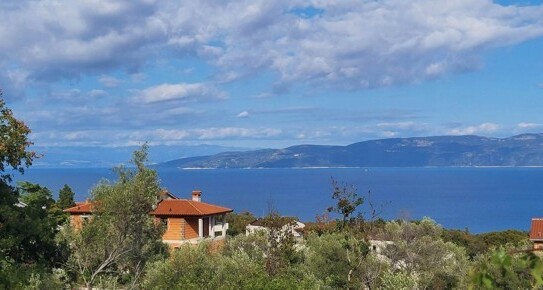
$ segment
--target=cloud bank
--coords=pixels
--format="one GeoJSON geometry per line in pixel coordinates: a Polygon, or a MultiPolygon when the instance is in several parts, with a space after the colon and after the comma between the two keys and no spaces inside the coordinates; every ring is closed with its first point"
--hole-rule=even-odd
{"type": "MultiPolygon", "coordinates": [[[[337,1],[309,0],[236,0],[232,1],[86,0],[5,0],[0,3],[0,16],[4,24],[0,28],[0,84],[9,102],[24,104],[24,116],[35,129],[35,136],[52,143],[73,142],[103,142],[100,137],[127,143],[147,138],[168,141],[284,138],[333,141],[341,138],[401,136],[404,132],[421,133],[476,134],[499,132],[503,127],[491,121],[478,125],[463,124],[450,128],[424,122],[416,122],[416,118],[382,118],[367,125],[352,126],[335,124],[322,125],[324,116],[333,121],[348,117],[340,114],[317,115],[308,101],[267,108],[248,105],[248,96],[261,96],[250,101],[286,98],[291,88],[298,86],[317,91],[348,92],[418,83],[452,74],[476,70],[483,66],[482,56],[491,49],[511,46],[543,36],[543,6],[505,6],[486,0],[459,0],[446,2],[429,0],[337,1]],[[309,126],[309,116],[320,123],[321,127],[309,126]],[[263,83],[245,96],[243,90],[258,86],[263,83]]],[[[539,129],[539,122],[518,123],[518,130],[539,129]]],[[[351,119],[363,119],[361,111],[352,107],[351,119]]]]}
{"type": "MultiPolygon", "coordinates": [[[[76,78],[89,74],[103,74],[114,68],[137,72],[145,64],[170,53],[180,58],[193,55],[204,59],[218,70],[217,76],[231,81],[254,73],[272,72],[277,75],[276,82],[288,84],[301,82],[348,89],[388,86],[438,77],[444,74],[476,69],[480,65],[479,56],[481,51],[492,47],[507,46],[543,35],[543,9],[538,6],[503,6],[484,0],[460,0],[446,3],[427,0],[407,1],[397,0],[375,1],[225,1],[218,2],[200,1],[157,1],[153,0],[117,1],[84,0],[80,1],[44,1],[7,1],[0,13],[5,24],[0,29],[1,80],[10,81],[13,90],[23,82],[37,82],[76,78]]],[[[110,85],[116,85],[113,79],[103,79],[110,85]]]]}

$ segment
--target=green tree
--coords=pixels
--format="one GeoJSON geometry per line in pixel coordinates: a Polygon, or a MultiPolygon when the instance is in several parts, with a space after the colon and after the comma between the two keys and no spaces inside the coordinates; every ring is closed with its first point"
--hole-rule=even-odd
{"type": "Polygon", "coordinates": [[[26,286],[30,277],[34,274],[45,274],[54,262],[54,258],[51,239],[54,229],[53,225],[47,217],[47,210],[41,207],[47,206],[47,200],[39,198],[30,198],[29,205],[25,206],[19,202],[19,190],[10,184],[13,175],[8,170],[12,170],[20,173],[24,173],[24,168],[32,164],[33,159],[37,157],[35,152],[28,150],[32,144],[29,140],[30,129],[21,121],[16,118],[11,110],[5,106],[5,102],[1,98],[2,94],[0,90],[0,287],[9,289],[26,286]]]}
{"type": "Polygon", "coordinates": [[[358,196],[357,191],[354,185],[344,183],[340,183],[332,178],[332,189],[333,187],[332,199],[336,200],[336,205],[332,206],[328,208],[328,212],[336,212],[342,216],[342,221],[341,226],[343,229],[352,216],[352,215],[357,209],[364,201],[363,197],[358,196]]]}
{"type": "Polygon", "coordinates": [[[1,178],[7,181],[11,181],[11,174],[5,174],[6,166],[23,173],[25,165],[27,167],[31,165],[34,158],[36,158],[36,153],[28,150],[28,147],[32,145],[32,143],[28,138],[30,130],[25,123],[15,118],[12,111],[9,108],[5,107],[5,103],[2,98],[2,92],[0,89],[0,168],[1,178]]]}
{"type": "Polygon", "coordinates": [[[450,242],[444,242],[441,238],[441,227],[432,220],[425,218],[418,222],[396,221],[387,223],[382,239],[392,242],[381,253],[391,261],[394,268],[415,278],[418,288],[425,289],[445,289],[458,288],[464,285],[469,263],[467,256],[464,249],[450,242]]]}
{"type": "Polygon", "coordinates": [[[33,261],[52,267],[61,262],[63,258],[60,254],[55,238],[58,231],[59,227],[64,221],[64,215],[61,209],[56,206],[50,190],[37,184],[26,182],[18,182],[17,188],[21,195],[20,200],[26,205],[20,209],[25,213],[20,221],[19,243],[17,249],[18,255],[21,255],[18,261],[33,261]]]}
{"type": "Polygon", "coordinates": [[[268,245],[265,255],[265,264],[267,272],[269,276],[276,276],[282,271],[286,269],[291,265],[299,260],[295,246],[294,236],[292,232],[295,222],[294,218],[282,217],[276,212],[271,211],[267,216],[262,219],[262,223],[266,230],[268,245]]]}
{"type": "MultiPolygon", "coordinates": [[[[469,288],[472,289],[543,289],[543,261],[540,257],[528,250],[517,250],[508,245],[498,248],[483,254],[476,257],[469,274],[470,279],[469,288]]],[[[515,245],[524,248],[531,248],[531,243],[527,242],[523,245],[515,245]]]]}
{"type": "Polygon", "coordinates": [[[257,219],[256,218],[253,214],[247,211],[238,214],[234,213],[228,213],[226,216],[226,221],[229,225],[229,227],[227,233],[232,236],[235,236],[241,234],[245,234],[246,226],[250,223],[257,219]]]}
{"type": "Polygon", "coordinates": [[[204,242],[196,246],[187,244],[179,248],[167,259],[148,264],[142,289],[285,289],[319,289],[320,281],[301,264],[294,264],[273,276],[269,275],[265,268],[265,256],[267,244],[267,238],[264,231],[247,236],[238,235],[227,241],[223,252],[212,252],[210,245],[204,242]]]}
{"type": "Polygon", "coordinates": [[[75,206],[74,198],[75,194],[70,187],[66,184],[65,184],[62,189],[59,190],[59,194],[58,201],[57,203],[60,208],[63,209],[69,208],[75,206]]]}
{"type": "Polygon", "coordinates": [[[357,235],[350,231],[341,231],[343,232],[327,233],[320,235],[312,234],[307,238],[308,251],[306,255],[305,263],[316,277],[320,277],[327,286],[334,288],[349,288],[356,289],[367,288],[372,289],[378,278],[382,268],[386,269],[386,265],[382,262],[369,255],[369,249],[367,243],[357,235]]]}
{"type": "Polygon", "coordinates": [[[132,162],[136,168],[119,167],[116,170],[120,178],[115,182],[102,181],[92,191],[92,200],[94,204],[93,216],[90,222],[78,232],[67,226],[64,236],[70,246],[71,254],[67,264],[68,268],[77,273],[90,290],[98,277],[111,277],[127,285],[132,288],[137,286],[147,262],[163,255],[167,252],[165,245],[160,241],[163,230],[161,225],[155,222],[149,214],[157,200],[160,189],[156,172],[146,167],[147,155],[147,146],[143,145],[142,149],[134,152],[132,162]]]}

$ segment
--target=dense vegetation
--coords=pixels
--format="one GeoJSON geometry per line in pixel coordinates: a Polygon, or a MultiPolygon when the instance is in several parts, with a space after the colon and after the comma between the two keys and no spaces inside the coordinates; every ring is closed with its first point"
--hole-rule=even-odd
{"type": "Polygon", "coordinates": [[[205,241],[197,246],[187,245],[172,252],[160,241],[164,226],[154,222],[148,213],[156,203],[160,189],[156,172],[146,167],[146,146],[134,153],[132,168],[117,168],[118,180],[100,182],[90,193],[95,205],[93,217],[81,230],[72,228],[63,209],[74,204],[73,191],[66,185],[59,193],[57,202],[47,188],[27,182],[12,185],[10,169],[22,173],[37,155],[29,149],[28,127],[16,119],[0,99],[0,289],[69,289],[81,287],[108,289],[313,289],[321,288],[366,289],[512,289],[542,288],[543,283],[543,261],[529,250],[531,246],[525,232],[509,231],[473,235],[466,231],[444,229],[428,218],[417,221],[387,221],[375,219],[377,211],[349,185],[333,181],[332,201],[327,213],[317,217],[316,222],[307,225],[302,239],[294,239],[289,221],[272,211],[263,221],[268,230],[245,236],[245,226],[255,218],[251,213],[232,214],[227,218],[231,225],[228,240],[219,248],[205,241]],[[361,208],[367,204],[371,217],[361,215],[361,208]]]}

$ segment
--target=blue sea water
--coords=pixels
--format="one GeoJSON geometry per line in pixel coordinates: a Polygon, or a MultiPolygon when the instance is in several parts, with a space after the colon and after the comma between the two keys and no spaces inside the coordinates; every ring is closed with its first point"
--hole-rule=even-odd
{"type": "MultiPolygon", "coordinates": [[[[237,212],[247,210],[258,216],[265,215],[271,207],[284,215],[297,216],[306,221],[314,220],[316,215],[323,213],[327,207],[333,205],[331,179],[355,185],[359,195],[367,197],[370,191],[371,202],[378,208],[382,205],[381,217],[388,219],[402,218],[417,219],[428,216],[447,228],[464,229],[476,233],[509,229],[529,230],[531,217],[543,216],[543,168],[320,168],[316,169],[224,169],[202,170],[158,169],[162,186],[181,198],[188,198],[193,189],[203,190],[203,201],[230,207],[237,212]]],[[[116,179],[111,169],[51,169],[29,168],[23,176],[17,176],[15,180],[25,180],[46,186],[56,194],[64,184],[69,184],[76,193],[76,199],[83,200],[88,196],[93,186],[101,179],[116,179]]],[[[362,211],[370,212],[366,206],[362,211]]]]}

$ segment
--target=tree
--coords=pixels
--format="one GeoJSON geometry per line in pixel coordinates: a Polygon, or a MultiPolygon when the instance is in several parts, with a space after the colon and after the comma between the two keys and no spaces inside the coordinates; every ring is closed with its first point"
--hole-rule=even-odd
{"type": "Polygon", "coordinates": [[[229,235],[234,236],[241,234],[245,234],[246,227],[249,223],[253,222],[256,218],[253,214],[247,211],[238,214],[234,213],[230,213],[226,214],[226,221],[229,225],[227,232],[229,235]]]}
{"type": "Polygon", "coordinates": [[[40,205],[36,203],[26,207],[19,203],[19,191],[10,184],[13,175],[6,171],[10,168],[23,174],[24,168],[31,165],[33,159],[37,157],[35,152],[27,149],[32,143],[28,138],[30,130],[23,122],[15,118],[12,111],[5,106],[5,102],[1,98],[2,93],[0,90],[0,288],[14,288],[25,284],[35,268],[48,268],[50,264],[49,246],[45,246],[40,241],[49,239],[50,228],[39,218],[44,212],[40,205]],[[31,230],[41,230],[36,232],[31,230]]]}
{"type": "Polygon", "coordinates": [[[63,257],[59,256],[59,253],[55,239],[59,227],[64,221],[64,214],[61,209],[56,206],[50,190],[37,184],[26,182],[19,182],[16,189],[21,193],[20,200],[26,205],[21,208],[25,216],[20,221],[19,243],[17,249],[18,253],[21,257],[20,261],[25,262],[32,261],[52,267],[61,262],[63,257]]]}
{"type": "Polygon", "coordinates": [[[420,222],[414,222],[400,221],[387,223],[385,227],[383,239],[391,242],[381,253],[391,261],[393,267],[397,272],[401,272],[412,276],[415,280],[418,288],[425,289],[441,289],[462,288],[467,273],[468,263],[468,258],[464,249],[450,242],[444,242],[441,238],[441,227],[432,220],[424,217],[420,222]]]}
{"type": "Polygon", "coordinates": [[[288,267],[297,260],[297,252],[295,246],[294,236],[292,232],[295,222],[294,218],[285,217],[281,217],[277,212],[271,211],[268,215],[262,219],[262,223],[266,230],[268,245],[265,255],[265,264],[266,270],[269,276],[275,276],[288,267]]]}
{"type": "Polygon", "coordinates": [[[68,226],[63,234],[70,245],[71,254],[67,264],[68,268],[77,273],[90,290],[98,277],[108,276],[123,282],[127,282],[129,288],[136,287],[139,281],[147,262],[166,253],[166,249],[161,239],[163,229],[160,223],[156,223],[149,214],[158,199],[160,189],[156,172],[146,167],[147,155],[147,146],[143,145],[142,149],[134,152],[132,162],[136,168],[119,167],[116,170],[120,178],[115,182],[103,181],[92,190],[93,216],[90,222],[78,232],[68,226]]]}
{"type": "Polygon", "coordinates": [[[358,196],[356,189],[353,185],[338,182],[332,178],[332,189],[333,187],[332,199],[337,201],[336,205],[328,208],[328,212],[336,212],[342,216],[342,220],[341,227],[344,228],[347,222],[351,217],[351,216],[364,201],[363,198],[358,196]]]}
{"type": "Polygon", "coordinates": [[[320,235],[312,234],[307,238],[307,244],[309,249],[305,261],[306,264],[313,273],[324,281],[327,286],[334,288],[363,289],[373,289],[382,271],[387,268],[386,263],[370,254],[368,244],[352,232],[346,231],[343,232],[325,233],[320,235]]]}
{"type": "Polygon", "coordinates": [[[27,149],[33,144],[28,139],[31,130],[25,125],[25,123],[15,118],[11,110],[5,106],[5,102],[1,99],[2,95],[2,91],[0,89],[0,171],[2,179],[9,182],[11,179],[11,174],[5,174],[6,166],[23,173],[25,167],[32,165],[32,160],[37,157],[36,153],[27,149]]]}
{"type": "Polygon", "coordinates": [[[63,188],[59,190],[59,196],[58,201],[57,203],[60,208],[63,209],[69,208],[75,206],[74,198],[75,194],[70,187],[66,184],[65,184],[63,188]]]}

